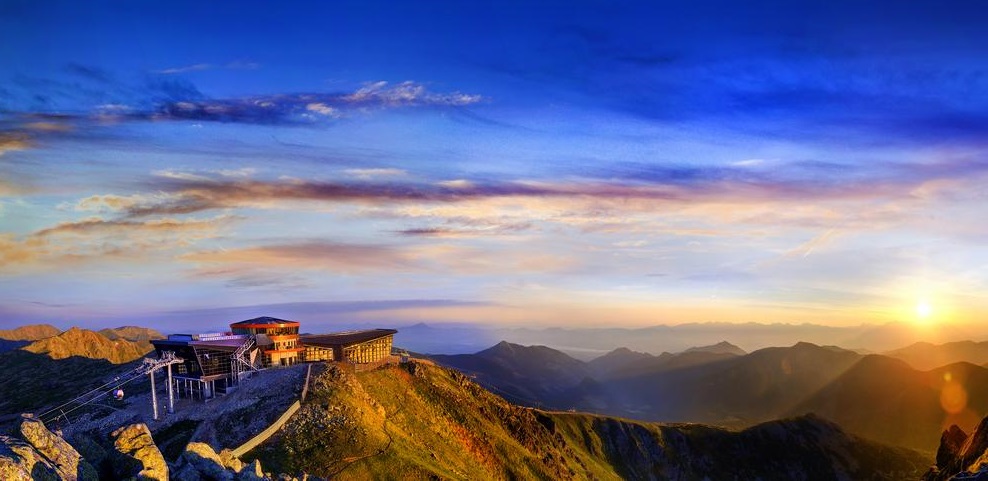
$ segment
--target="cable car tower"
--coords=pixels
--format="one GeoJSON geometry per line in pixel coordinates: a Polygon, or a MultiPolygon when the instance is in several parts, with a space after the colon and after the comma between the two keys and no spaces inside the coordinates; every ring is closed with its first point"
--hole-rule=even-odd
{"type": "Polygon", "coordinates": [[[122,398],[122,386],[146,375],[150,376],[153,413],[154,420],[158,420],[158,409],[154,375],[161,368],[167,368],[169,401],[168,413],[174,413],[174,397],[172,383],[172,365],[184,362],[182,358],[175,356],[173,352],[163,352],[160,359],[144,358],[142,364],[136,367],[127,373],[115,377],[102,385],[84,393],[69,401],[41,413],[37,417],[44,422],[49,423],[63,419],[68,423],[70,414],[111,394],[116,397],[122,398]]]}

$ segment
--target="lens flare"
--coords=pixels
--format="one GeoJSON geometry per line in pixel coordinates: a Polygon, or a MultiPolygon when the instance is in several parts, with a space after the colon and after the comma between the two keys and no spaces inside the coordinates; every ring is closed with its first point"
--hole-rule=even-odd
{"type": "Polygon", "coordinates": [[[947,382],[941,391],[940,398],[941,406],[946,413],[955,414],[962,412],[967,407],[968,395],[963,386],[955,382],[947,382]]]}

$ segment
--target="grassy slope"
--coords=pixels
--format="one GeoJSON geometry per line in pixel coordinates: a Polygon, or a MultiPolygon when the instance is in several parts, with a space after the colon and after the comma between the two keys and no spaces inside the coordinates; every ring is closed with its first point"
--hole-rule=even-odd
{"type": "Polygon", "coordinates": [[[299,472],[350,479],[615,479],[656,476],[660,479],[702,479],[703,475],[721,479],[733,472],[770,479],[785,479],[802,474],[812,479],[833,479],[841,473],[860,479],[918,478],[930,461],[911,451],[886,447],[847,435],[836,426],[813,417],[770,423],[736,433],[700,425],[658,425],[583,414],[546,412],[514,406],[488,392],[456,371],[417,364],[413,374],[404,368],[392,367],[355,375],[331,368],[314,379],[309,399],[280,434],[244,458],[260,458],[264,466],[275,471],[299,472]]]}

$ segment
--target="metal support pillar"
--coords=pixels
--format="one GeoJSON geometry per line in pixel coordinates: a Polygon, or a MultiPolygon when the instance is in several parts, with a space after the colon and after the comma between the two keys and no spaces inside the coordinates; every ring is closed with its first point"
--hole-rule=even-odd
{"type": "Polygon", "coordinates": [[[173,383],[171,363],[167,365],[168,389],[168,401],[169,399],[168,411],[169,415],[174,413],[174,404],[173,383]]]}
{"type": "Polygon", "coordinates": [[[153,412],[153,419],[158,421],[158,408],[156,394],[154,375],[154,371],[153,370],[149,372],[151,387],[151,392],[153,412]]]}

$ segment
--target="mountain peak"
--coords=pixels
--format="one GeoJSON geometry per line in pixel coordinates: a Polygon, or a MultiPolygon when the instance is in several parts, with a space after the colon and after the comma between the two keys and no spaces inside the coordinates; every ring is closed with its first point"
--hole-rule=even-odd
{"type": "Polygon", "coordinates": [[[494,355],[511,354],[517,351],[526,349],[529,347],[513,343],[503,340],[489,348],[476,353],[477,355],[486,356],[494,355]]]}
{"type": "Polygon", "coordinates": [[[741,356],[747,354],[747,352],[739,347],[725,340],[712,345],[704,346],[692,347],[683,351],[684,353],[697,352],[703,352],[721,354],[731,354],[741,356]]]}
{"type": "Polygon", "coordinates": [[[94,359],[105,359],[116,364],[126,363],[139,358],[151,350],[150,344],[130,341],[123,338],[112,340],[101,334],[93,331],[76,327],[73,327],[58,335],[33,342],[20,349],[38,354],[44,354],[53,359],[63,359],[75,356],[79,356],[94,359]]]}
{"type": "Polygon", "coordinates": [[[27,325],[8,330],[0,330],[0,339],[19,341],[34,341],[58,335],[62,330],[48,324],[40,324],[36,325],[27,325]]]}
{"type": "Polygon", "coordinates": [[[162,333],[154,329],[135,326],[123,326],[115,328],[103,329],[97,332],[111,340],[124,339],[131,341],[149,341],[153,339],[164,339],[165,337],[162,333]]]}

